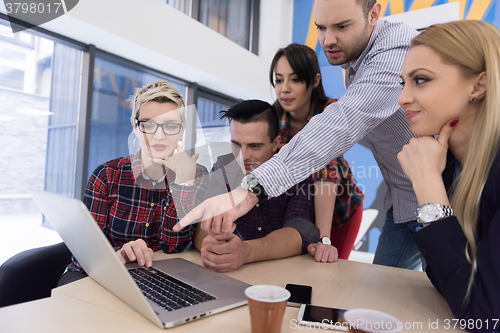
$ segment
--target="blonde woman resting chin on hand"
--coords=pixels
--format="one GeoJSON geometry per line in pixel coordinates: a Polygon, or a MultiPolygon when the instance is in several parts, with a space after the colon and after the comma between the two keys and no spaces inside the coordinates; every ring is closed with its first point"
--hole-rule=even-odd
{"type": "MultiPolygon", "coordinates": [[[[192,239],[195,231],[194,225],[178,233],[171,231],[176,222],[204,199],[207,185],[203,176],[209,172],[204,167],[195,163],[198,155],[188,156],[179,143],[185,131],[185,105],[182,97],[174,87],[166,81],[158,81],[137,89],[131,100],[132,113],[131,118],[132,129],[135,135],[134,147],[140,150],[135,154],[111,160],[97,167],[90,178],[85,191],[84,202],[110,242],[115,247],[118,257],[125,263],[136,261],[141,266],[151,266],[155,251],[162,250],[167,253],[181,252],[192,239]]],[[[59,281],[59,285],[71,282],[86,276],[78,262],[74,257],[66,272],[59,281]]]]}
{"type": "Polygon", "coordinates": [[[420,206],[416,214],[422,227],[413,237],[427,262],[427,274],[433,284],[446,300],[455,316],[473,324],[466,326],[472,332],[491,332],[499,329],[500,325],[493,327],[500,314],[500,218],[500,30],[491,23],[467,20],[433,25],[414,38],[412,46],[403,63],[402,76],[404,87],[398,102],[404,109],[412,131],[420,137],[411,140],[397,156],[405,173],[412,183],[420,206]]]}

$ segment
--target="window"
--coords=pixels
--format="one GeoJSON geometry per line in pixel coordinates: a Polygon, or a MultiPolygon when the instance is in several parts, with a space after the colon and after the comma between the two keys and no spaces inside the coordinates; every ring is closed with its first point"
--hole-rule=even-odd
{"type": "Polygon", "coordinates": [[[134,93],[134,88],[162,79],[169,81],[184,97],[186,85],[182,82],[158,73],[148,71],[143,67],[121,60],[117,57],[98,52],[96,56],[94,73],[90,135],[89,154],[87,173],[87,179],[97,166],[112,159],[129,155],[129,136],[132,129],[130,119],[131,111],[128,100],[134,93]]]}
{"type": "Polygon", "coordinates": [[[194,16],[191,14],[193,8],[198,8],[199,4],[198,5],[199,0],[165,0],[167,4],[175,8],[180,11],[189,16],[194,16]]]}
{"type": "Polygon", "coordinates": [[[217,157],[231,152],[229,126],[226,119],[220,120],[220,111],[226,110],[231,106],[237,103],[237,100],[229,98],[204,90],[198,90],[197,109],[199,117],[199,121],[196,125],[196,143],[197,151],[200,155],[197,162],[204,165],[209,170],[216,161],[217,157]]]}
{"type": "Polygon", "coordinates": [[[257,38],[259,15],[259,0],[166,0],[166,3],[199,21],[210,28],[220,33],[239,45],[257,54],[257,47],[258,43],[257,38]]]}
{"type": "Polygon", "coordinates": [[[25,71],[21,69],[14,68],[10,66],[0,65],[0,86],[12,88],[18,90],[23,90],[24,84],[24,77],[25,71]]]}
{"type": "MultiPolygon", "coordinates": [[[[0,37],[0,86],[28,93],[39,94],[43,92],[43,88],[51,85],[46,82],[40,82],[44,75],[44,71],[50,68],[50,62],[54,46],[52,41],[22,32],[14,34],[1,32],[0,37]]],[[[48,91],[45,91],[45,96],[48,96],[48,91]]]]}
{"type": "MultiPolygon", "coordinates": [[[[0,40],[0,127],[0,138],[2,145],[0,152],[0,171],[2,178],[0,185],[0,212],[1,228],[12,226],[8,231],[0,230],[0,243],[3,247],[0,253],[0,262],[27,247],[36,247],[60,241],[60,236],[46,228],[33,228],[42,225],[42,215],[27,191],[28,187],[42,189],[72,197],[75,189],[76,149],[77,143],[76,132],[81,92],[82,62],[82,48],[66,44],[32,32],[19,32],[15,34],[4,34],[0,40]]],[[[0,20],[0,27],[8,27],[8,22],[0,20]]]]}
{"type": "MultiPolygon", "coordinates": [[[[220,120],[219,112],[234,104],[237,100],[153,70],[141,65],[66,38],[35,27],[26,32],[8,33],[9,25],[6,15],[0,13],[0,118],[0,171],[3,180],[0,185],[0,264],[13,255],[28,248],[48,245],[62,241],[56,232],[40,226],[49,226],[28,193],[27,188],[31,187],[80,199],[89,176],[98,165],[111,159],[131,154],[129,138],[131,131],[129,99],[135,88],[160,79],[165,79],[174,85],[188,103],[198,105],[198,116],[188,123],[190,147],[208,146],[213,147],[212,143],[217,143],[215,151],[217,155],[230,152],[228,125],[220,120]],[[224,151],[220,142],[226,142],[224,151]]],[[[210,153],[202,154],[205,166],[210,169],[214,162],[210,153]]]]}

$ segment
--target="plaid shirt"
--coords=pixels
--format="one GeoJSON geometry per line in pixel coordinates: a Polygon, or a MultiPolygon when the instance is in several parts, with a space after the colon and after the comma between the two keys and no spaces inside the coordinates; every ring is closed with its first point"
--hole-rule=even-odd
{"type": "MultiPolygon", "coordinates": [[[[165,176],[158,180],[152,180],[145,176],[139,152],[135,155],[115,159],[105,163],[96,168],[89,180],[83,201],[113,247],[117,250],[127,243],[142,238],[153,251],[157,251],[161,248],[165,253],[174,253],[182,251],[194,236],[196,225],[192,225],[177,233],[170,230],[176,223],[205,197],[207,186],[205,177],[201,177],[208,173],[205,167],[197,165],[195,185],[191,186],[178,185],[164,180],[175,179],[175,173],[168,168],[165,176]]],[[[84,272],[77,260],[73,256],[72,263],[68,266],[68,270],[84,272]]]]}
{"type": "MultiPolygon", "coordinates": [[[[334,212],[332,223],[332,227],[340,226],[348,222],[360,206],[364,198],[364,195],[358,186],[348,163],[342,155],[337,158],[329,162],[326,167],[317,172],[313,173],[309,180],[314,181],[327,181],[335,183],[339,186],[338,193],[335,203],[334,212]]],[[[280,121],[280,129],[279,134],[281,138],[281,147],[289,142],[296,133],[293,132],[290,125],[287,112],[279,111],[280,121]]],[[[330,104],[337,101],[337,99],[331,99],[322,107],[314,108],[306,120],[309,121],[313,116],[322,112],[330,104]]]]}
{"type": "MultiPolygon", "coordinates": [[[[235,232],[243,240],[249,240],[261,238],[276,230],[283,228],[286,223],[295,219],[302,219],[313,223],[314,219],[314,207],[309,190],[310,181],[305,181],[279,196],[258,204],[246,214],[235,221],[237,228],[235,232]]],[[[209,182],[208,197],[230,192],[240,186],[244,174],[234,158],[233,154],[219,156],[209,176],[209,182]]],[[[307,242],[302,235],[302,253],[307,253],[307,242]]]]}

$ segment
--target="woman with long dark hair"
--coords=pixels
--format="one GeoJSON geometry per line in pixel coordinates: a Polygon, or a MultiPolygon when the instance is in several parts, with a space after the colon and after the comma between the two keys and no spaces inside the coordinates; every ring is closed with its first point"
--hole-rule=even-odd
{"type": "MultiPolygon", "coordinates": [[[[280,117],[280,135],[282,144],[288,143],[293,136],[302,129],[313,116],[322,112],[330,104],[337,101],[326,96],[322,83],[319,64],[316,52],[307,46],[298,44],[291,44],[286,47],[278,50],[272,61],[269,75],[269,79],[276,92],[277,99],[274,105],[280,117]]],[[[348,223],[357,211],[362,209],[362,201],[364,197],[355,180],[348,163],[342,156],[328,162],[325,168],[313,174],[311,179],[314,183],[315,217],[317,226],[320,232],[320,239],[318,243],[310,244],[308,248],[309,253],[315,257],[316,261],[329,262],[335,261],[338,255],[345,260],[352,247],[348,249],[347,254],[337,253],[337,249],[331,244],[332,226],[336,227],[348,223]]],[[[346,242],[353,243],[355,239],[341,239],[334,242],[338,245],[346,242]]]]}

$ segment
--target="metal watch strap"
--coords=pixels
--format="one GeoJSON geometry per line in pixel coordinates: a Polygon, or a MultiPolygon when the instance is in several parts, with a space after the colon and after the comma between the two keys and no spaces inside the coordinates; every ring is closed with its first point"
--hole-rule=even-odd
{"type": "Polygon", "coordinates": [[[452,216],[454,215],[452,207],[448,205],[434,204],[426,202],[424,204],[420,206],[417,210],[417,222],[420,223],[425,226],[435,221],[452,216]],[[440,211],[440,212],[439,216],[435,219],[431,221],[422,221],[420,218],[420,210],[425,209],[423,208],[427,206],[434,206],[439,207],[440,211]]]}
{"type": "Polygon", "coordinates": [[[445,218],[446,217],[453,216],[453,210],[451,206],[442,205],[443,213],[445,218]]]}

